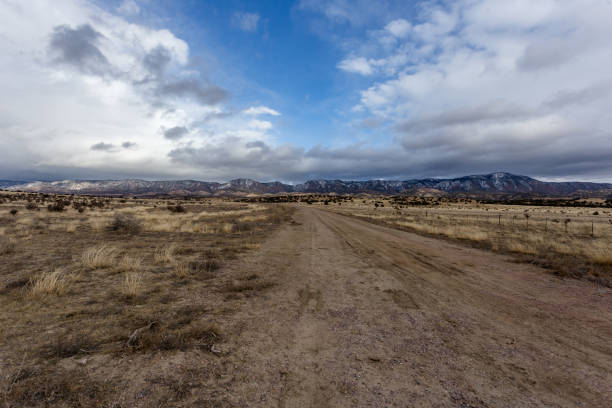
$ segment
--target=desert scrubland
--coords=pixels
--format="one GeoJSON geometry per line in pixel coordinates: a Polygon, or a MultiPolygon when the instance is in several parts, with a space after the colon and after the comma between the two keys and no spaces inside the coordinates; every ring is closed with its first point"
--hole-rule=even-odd
{"type": "Polygon", "coordinates": [[[232,313],[232,301],[244,295],[255,296],[272,284],[251,273],[227,277],[219,271],[225,263],[255,249],[276,226],[286,221],[291,211],[284,207],[235,203],[224,200],[183,201],[179,200],[141,200],[2,193],[0,208],[0,399],[5,406],[124,406],[120,388],[130,375],[139,375],[129,370],[140,360],[153,358],[161,371],[145,380],[159,386],[154,399],[163,407],[197,384],[182,384],[183,375],[196,375],[188,364],[177,371],[163,365],[163,353],[177,352],[207,354],[217,358],[226,335],[216,320],[232,313]],[[85,373],[86,361],[103,361],[108,372],[93,376],[85,373]]]}
{"type": "Polygon", "coordinates": [[[609,287],[610,209],[603,203],[589,207],[524,206],[479,203],[474,201],[362,196],[266,196],[243,198],[111,198],[13,193],[1,193],[0,210],[0,407],[353,407],[357,406],[492,407],[542,406],[561,407],[599,407],[612,405],[612,356],[612,293],[609,287]]]}

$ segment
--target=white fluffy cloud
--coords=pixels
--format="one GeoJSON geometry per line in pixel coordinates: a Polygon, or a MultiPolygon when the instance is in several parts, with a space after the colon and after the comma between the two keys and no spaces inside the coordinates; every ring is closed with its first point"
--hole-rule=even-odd
{"type": "MultiPolygon", "coordinates": [[[[260,106],[244,114],[235,114],[225,106],[227,91],[213,83],[190,63],[190,50],[188,44],[166,29],[153,29],[130,23],[117,15],[111,14],[86,1],[70,0],[60,2],[7,0],[0,3],[0,89],[0,173],[2,177],[23,178],[72,177],[76,178],[141,176],[150,177],[203,176],[207,170],[181,166],[170,158],[169,153],[178,146],[223,145],[229,138],[244,143],[255,140],[267,141],[273,126],[272,122],[254,119],[252,115],[280,115],[276,110],[260,106]]],[[[135,12],[134,2],[126,1],[120,8],[123,13],[135,12]]]]}
{"type": "MultiPolygon", "coordinates": [[[[494,0],[422,1],[418,19],[392,12],[405,7],[406,1],[301,0],[297,10],[320,14],[342,28],[334,36],[341,44],[337,67],[363,87],[338,96],[334,101],[358,99],[354,106],[326,107],[330,121],[347,120],[344,128],[367,135],[335,135],[346,143],[333,148],[310,145],[303,139],[300,147],[282,142],[296,139],[295,135],[280,135],[276,124],[296,119],[267,106],[269,102],[240,99],[241,106],[232,105],[231,92],[215,83],[193,63],[190,46],[171,31],[128,22],[122,15],[139,13],[147,2],[125,1],[115,11],[105,11],[89,1],[2,0],[0,10],[0,178],[94,178],[123,177],[225,179],[244,176],[268,180],[301,181],[310,177],[357,178],[373,177],[446,176],[501,170],[553,178],[564,177],[609,180],[612,169],[612,117],[608,112],[612,102],[612,54],[607,40],[612,36],[612,5],[606,0],[555,0],[499,2],[494,0]]],[[[247,16],[243,29],[256,30],[261,18],[247,16]]]]}
{"type": "Polygon", "coordinates": [[[386,25],[385,29],[389,32],[394,36],[399,38],[403,38],[407,36],[411,31],[412,27],[411,23],[403,19],[397,19],[392,21],[386,25]]]}
{"type": "Polygon", "coordinates": [[[355,110],[382,118],[394,124],[398,142],[414,156],[428,155],[434,161],[447,160],[451,168],[458,162],[498,163],[497,168],[508,169],[549,176],[586,174],[605,179],[612,173],[612,162],[604,157],[612,157],[612,116],[608,113],[611,105],[612,61],[608,40],[612,35],[612,3],[605,0],[556,0],[500,2],[495,0],[461,0],[441,5],[426,3],[419,18],[411,24],[392,22],[382,28],[401,40],[391,44],[381,40],[380,30],[369,33],[368,47],[362,46],[339,64],[340,69],[369,76],[377,74],[369,87],[361,91],[359,104],[355,110]]]}
{"type": "Polygon", "coordinates": [[[338,64],[338,67],[343,70],[348,72],[357,73],[363,75],[368,75],[373,74],[374,70],[370,61],[363,57],[356,57],[352,58],[349,58],[342,61],[338,64]]]}

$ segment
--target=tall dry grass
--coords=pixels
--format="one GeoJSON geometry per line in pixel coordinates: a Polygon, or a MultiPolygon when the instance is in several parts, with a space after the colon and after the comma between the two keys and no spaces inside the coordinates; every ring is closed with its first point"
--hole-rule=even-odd
{"type": "Polygon", "coordinates": [[[58,268],[51,272],[44,272],[34,277],[30,280],[29,291],[32,296],[46,295],[48,294],[63,295],[67,291],[68,285],[68,278],[64,270],[60,268],[58,268]]]}
{"type": "Polygon", "coordinates": [[[190,276],[191,274],[190,267],[188,263],[184,262],[178,262],[175,266],[173,272],[173,276],[180,279],[186,278],[190,276]]]}
{"type": "Polygon", "coordinates": [[[138,270],[141,266],[143,259],[142,257],[132,256],[125,254],[119,261],[117,265],[118,269],[125,272],[130,271],[138,270]]]}
{"type": "Polygon", "coordinates": [[[129,272],[125,274],[120,290],[122,294],[129,297],[134,297],[140,295],[142,291],[143,287],[143,274],[139,272],[129,272]]]}
{"type": "Polygon", "coordinates": [[[174,257],[176,249],[176,245],[174,243],[162,246],[156,248],[154,255],[154,262],[157,264],[163,264],[170,263],[174,262],[174,257]]]}
{"type": "Polygon", "coordinates": [[[81,258],[81,262],[84,267],[92,269],[99,268],[103,268],[113,266],[116,256],[118,252],[117,248],[107,245],[103,244],[98,246],[87,248],[83,253],[81,258]]]}

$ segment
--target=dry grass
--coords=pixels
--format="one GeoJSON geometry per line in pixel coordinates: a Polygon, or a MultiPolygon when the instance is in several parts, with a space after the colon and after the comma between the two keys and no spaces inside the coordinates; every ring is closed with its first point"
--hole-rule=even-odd
{"type": "Polygon", "coordinates": [[[84,267],[92,269],[100,268],[104,268],[108,267],[113,266],[118,250],[114,247],[107,245],[97,245],[99,246],[91,247],[84,251],[81,258],[81,262],[84,267]]]}
{"type": "Polygon", "coordinates": [[[136,297],[142,293],[143,285],[143,274],[139,272],[129,272],[125,274],[120,290],[123,295],[130,297],[136,297]]]}
{"type": "Polygon", "coordinates": [[[162,246],[158,247],[155,251],[154,256],[154,262],[157,264],[163,264],[170,263],[174,262],[175,258],[174,259],[174,254],[176,250],[176,244],[172,243],[173,244],[169,244],[162,246]]]}
{"type": "Polygon", "coordinates": [[[33,296],[47,295],[49,294],[62,295],[66,293],[68,286],[68,279],[64,269],[58,268],[51,272],[43,272],[30,280],[29,293],[33,296]]]}
{"type": "MultiPolygon", "coordinates": [[[[30,406],[194,406],[183,391],[176,393],[165,386],[181,376],[181,370],[158,368],[177,359],[176,350],[183,350],[185,365],[197,368],[197,377],[183,382],[200,394],[206,391],[207,379],[219,360],[206,358],[213,343],[222,349],[224,340],[212,326],[218,324],[232,336],[234,328],[226,322],[237,305],[221,288],[237,278],[231,268],[220,268],[223,264],[259,244],[271,231],[272,220],[279,213],[275,207],[234,202],[223,199],[201,199],[189,201],[30,195],[11,193],[10,207],[20,209],[16,216],[0,211],[0,327],[1,348],[0,359],[0,405],[13,407],[30,406]],[[145,334],[133,348],[126,345],[130,334],[153,321],[159,321],[159,327],[145,334]],[[81,213],[71,204],[66,204],[63,211],[47,211],[47,206],[57,200],[89,203],[81,213]],[[123,228],[125,217],[113,228],[117,213],[141,224],[142,229],[123,228]],[[167,210],[168,205],[183,205],[187,212],[173,213],[167,210]],[[25,211],[27,202],[37,201],[40,211],[25,211]],[[123,387],[135,383],[154,391],[150,394],[140,394],[142,387],[123,387]],[[125,358],[130,353],[146,354],[141,358],[125,358]],[[155,372],[155,384],[146,375],[155,372]],[[54,270],[48,265],[62,265],[62,269],[54,270]]],[[[247,292],[238,296],[259,296],[258,287],[242,287],[247,292]]],[[[0,208],[8,207],[5,193],[0,191],[0,208]]]]}
{"type": "Polygon", "coordinates": [[[180,262],[175,265],[175,266],[173,270],[173,274],[176,278],[181,279],[188,278],[191,274],[191,272],[189,263],[184,262],[180,262]]]}
{"type": "Polygon", "coordinates": [[[125,272],[138,270],[141,266],[143,259],[142,257],[138,257],[130,256],[126,254],[119,261],[117,266],[119,271],[123,271],[125,272]]]}

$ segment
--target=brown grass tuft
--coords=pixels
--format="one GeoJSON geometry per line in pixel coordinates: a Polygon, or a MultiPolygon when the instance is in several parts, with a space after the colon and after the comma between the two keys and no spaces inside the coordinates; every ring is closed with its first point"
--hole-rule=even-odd
{"type": "Polygon", "coordinates": [[[130,272],[125,274],[125,277],[121,287],[121,293],[126,296],[130,297],[134,297],[140,295],[142,291],[142,286],[143,274],[138,272],[130,272]]]}
{"type": "Polygon", "coordinates": [[[118,264],[118,269],[125,272],[130,271],[138,270],[141,266],[143,258],[130,256],[126,254],[120,260],[118,264]]]}
{"type": "Polygon", "coordinates": [[[157,248],[154,254],[154,263],[159,264],[172,263],[174,260],[174,256],[176,248],[176,244],[171,244],[163,246],[157,248]]]}
{"type": "Polygon", "coordinates": [[[81,261],[84,266],[91,269],[100,268],[111,267],[114,263],[117,252],[116,248],[106,245],[98,245],[100,246],[91,247],[84,251],[81,261]]]}
{"type": "Polygon", "coordinates": [[[190,263],[180,262],[175,265],[175,267],[173,271],[173,275],[177,278],[181,279],[189,277],[191,273],[190,263]]]}
{"type": "Polygon", "coordinates": [[[62,295],[66,292],[68,285],[67,277],[63,269],[58,268],[51,272],[43,272],[30,280],[30,294],[34,296],[50,294],[62,295]]]}

